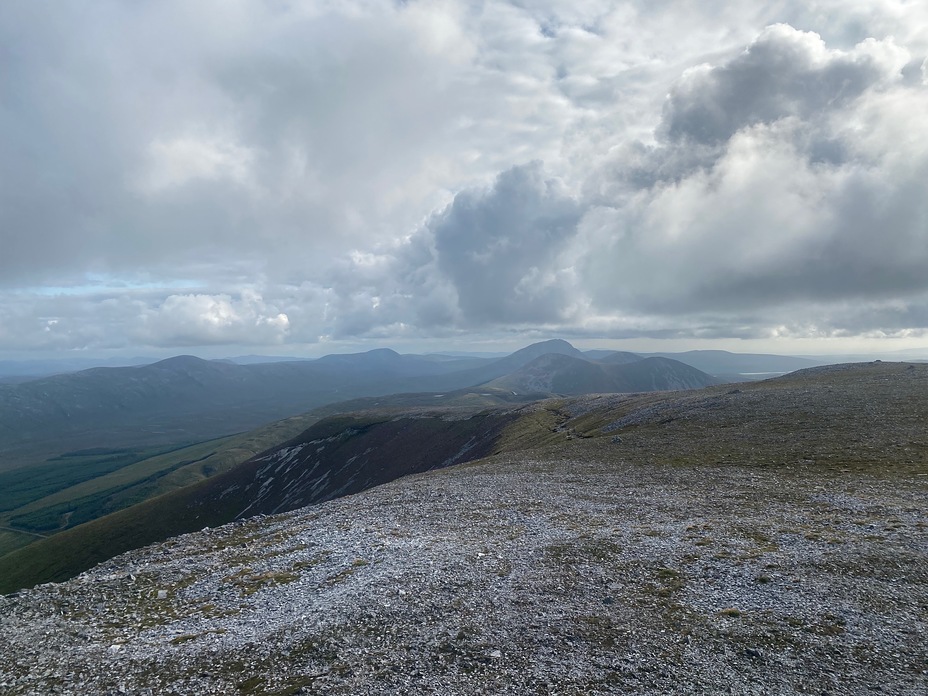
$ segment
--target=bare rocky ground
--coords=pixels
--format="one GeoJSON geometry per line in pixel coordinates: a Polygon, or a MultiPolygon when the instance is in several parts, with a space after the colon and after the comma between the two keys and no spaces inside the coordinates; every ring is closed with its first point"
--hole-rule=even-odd
{"type": "Polygon", "coordinates": [[[67,583],[47,585],[0,599],[0,693],[9,694],[928,694],[928,460],[925,440],[928,367],[873,366],[842,373],[816,372],[764,386],[726,387],[683,395],[589,397],[560,405],[559,445],[494,456],[469,465],[408,478],[350,497],[274,517],[255,518],[124,554],[67,583]]]}

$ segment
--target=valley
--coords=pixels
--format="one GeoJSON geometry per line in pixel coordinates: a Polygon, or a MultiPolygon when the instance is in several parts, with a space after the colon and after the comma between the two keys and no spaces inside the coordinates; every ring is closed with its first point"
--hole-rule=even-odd
{"type": "MultiPolygon", "coordinates": [[[[647,358],[628,353],[584,354],[565,341],[553,340],[534,344],[502,358],[400,355],[384,348],[356,354],[331,355],[312,361],[246,362],[242,364],[180,356],[147,365],[93,369],[0,386],[0,558],[34,542],[225,473],[271,447],[292,438],[323,417],[360,410],[448,407],[476,411],[511,404],[520,404],[555,394],[687,388],[716,383],[714,378],[675,360],[647,358]],[[544,385],[528,385],[527,378],[543,380],[544,385]],[[654,371],[655,360],[663,360],[659,373],[654,371]],[[607,373],[621,371],[620,379],[607,373]]],[[[133,548],[122,533],[106,533],[117,552],[133,548]]],[[[54,553],[59,562],[83,552],[85,543],[69,543],[64,554],[54,553]]],[[[6,561],[17,565],[16,577],[24,577],[23,553],[6,561]]],[[[101,547],[91,555],[94,563],[113,555],[101,547]]],[[[12,577],[0,575],[0,589],[12,587],[12,577]]],[[[164,538],[150,533],[139,536],[146,543],[164,538]]],[[[60,570],[47,578],[64,579],[60,570]]]]}

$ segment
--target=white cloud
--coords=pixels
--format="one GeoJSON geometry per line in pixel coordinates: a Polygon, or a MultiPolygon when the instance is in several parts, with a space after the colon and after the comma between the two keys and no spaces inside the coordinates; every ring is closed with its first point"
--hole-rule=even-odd
{"type": "Polygon", "coordinates": [[[252,291],[244,291],[238,299],[225,294],[216,295],[194,294],[169,296],[157,307],[143,312],[136,336],[147,345],[158,346],[195,346],[221,343],[247,345],[257,345],[282,343],[290,329],[289,317],[270,305],[266,305],[260,295],[252,291]]]}
{"type": "Polygon", "coordinates": [[[4,72],[0,91],[0,323],[0,347],[126,347],[134,343],[311,342],[321,337],[429,336],[461,331],[592,331],[678,335],[771,335],[773,325],[800,332],[919,330],[924,292],[926,135],[928,7],[900,0],[701,4],[677,1],[508,2],[351,0],[304,3],[219,2],[87,3],[63,1],[52,14],[28,3],[13,4],[0,19],[4,72]],[[75,287],[94,274],[146,282],[145,293],[114,287],[78,297],[32,291],[36,286],[75,287]]]}
{"type": "Polygon", "coordinates": [[[251,177],[254,155],[250,149],[226,140],[215,138],[198,138],[194,136],[183,136],[168,140],[157,140],[148,147],[149,160],[147,171],[141,176],[141,187],[143,191],[154,194],[174,188],[181,187],[195,180],[219,180],[226,179],[241,185],[247,184],[251,177]]]}

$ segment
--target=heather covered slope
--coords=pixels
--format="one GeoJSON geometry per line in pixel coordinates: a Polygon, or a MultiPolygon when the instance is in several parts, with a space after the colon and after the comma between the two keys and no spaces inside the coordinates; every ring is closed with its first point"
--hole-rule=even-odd
{"type": "Polygon", "coordinates": [[[928,440],[928,366],[877,364],[817,369],[763,383],[671,394],[586,396],[538,405],[504,428],[498,454],[472,463],[406,478],[346,498],[189,535],[124,555],[66,584],[44,586],[0,601],[0,624],[8,657],[0,667],[0,684],[11,694],[137,692],[273,694],[288,693],[446,693],[683,694],[722,693],[920,693],[926,689],[928,653],[921,637],[928,629],[928,440]]]}

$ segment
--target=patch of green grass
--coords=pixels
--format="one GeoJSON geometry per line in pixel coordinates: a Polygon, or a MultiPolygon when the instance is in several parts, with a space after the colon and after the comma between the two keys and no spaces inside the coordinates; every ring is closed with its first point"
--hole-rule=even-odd
{"type": "Polygon", "coordinates": [[[252,595],[262,589],[279,585],[291,583],[299,579],[300,574],[288,571],[266,571],[266,572],[244,576],[239,578],[233,582],[239,589],[244,596],[252,595]]]}
{"type": "Polygon", "coordinates": [[[342,582],[354,574],[359,569],[369,565],[369,561],[360,558],[354,560],[351,565],[344,569],[327,578],[325,582],[330,585],[333,585],[342,582]]]}
{"type": "Polygon", "coordinates": [[[314,567],[327,560],[331,557],[332,553],[331,551],[326,550],[318,553],[313,558],[308,560],[298,561],[292,566],[295,571],[300,571],[305,569],[314,567]]]}
{"type": "Polygon", "coordinates": [[[545,549],[546,556],[555,563],[566,566],[592,563],[601,564],[618,558],[621,553],[622,549],[619,545],[610,539],[578,537],[567,541],[558,542],[548,545],[545,549]]]}
{"type": "Polygon", "coordinates": [[[611,616],[605,615],[587,615],[578,617],[578,631],[585,640],[611,651],[627,639],[623,633],[622,627],[617,625],[611,616]]]}
{"type": "Polygon", "coordinates": [[[673,596],[684,588],[685,584],[683,575],[678,571],[668,568],[658,568],[655,572],[658,588],[656,591],[656,596],[664,598],[668,598],[673,596]]]}
{"type": "Polygon", "coordinates": [[[138,448],[114,450],[97,449],[66,453],[41,464],[0,472],[0,511],[15,510],[35,501],[88,480],[100,477],[151,457],[178,449],[178,446],[149,449],[138,448]]]}
{"type": "Polygon", "coordinates": [[[561,410],[561,401],[544,401],[536,408],[527,409],[512,423],[506,427],[500,436],[497,445],[497,451],[514,451],[540,448],[565,442],[566,434],[559,429],[567,420],[569,416],[561,410]]]}
{"type": "Polygon", "coordinates": [[[174,638],[170,641],[169,641],[171,645],[178,645],[194,640],[198,638],[204,634],[184,634],[174,638]]]}
{"type": "Polygon", "coordinates": [[[738,535],[752,542],[756,545],[756,550],[764,553],[777,551],[780,547],[767,531],[758,528],[741,526],[735,530],[738,535]]]}

